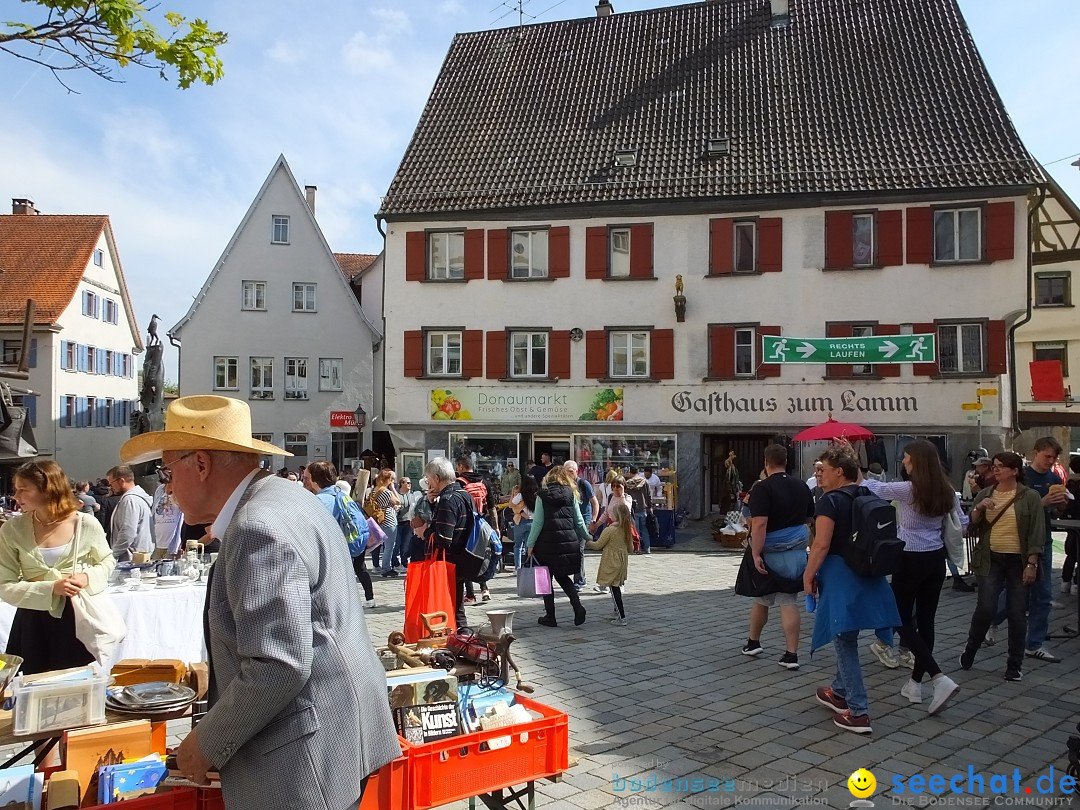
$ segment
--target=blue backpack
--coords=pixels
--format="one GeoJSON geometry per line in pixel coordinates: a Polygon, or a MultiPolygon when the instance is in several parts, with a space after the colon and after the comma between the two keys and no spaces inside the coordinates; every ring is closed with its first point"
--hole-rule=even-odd
{"type": "Polygon", "coordinates": [[[348,545],[351,557],[357,557],[365,552],[369,538],[369,530],[367,519],[356,502],[348,495],[338,489],[335,495],[335,503],[333,513],[341,528],[348,545]]]}

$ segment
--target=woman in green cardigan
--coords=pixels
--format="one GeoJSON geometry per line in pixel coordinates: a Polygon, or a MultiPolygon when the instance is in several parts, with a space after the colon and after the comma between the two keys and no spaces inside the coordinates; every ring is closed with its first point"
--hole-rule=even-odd
{"type": "Polygon", "coordinates": [[[977,606],[971,621],[966,648],[959,660],[964,670],[971,669],[976,654],[996,613],[999,594],[1005,589],[1008,624],[1008,653],[1005,680],[1021,681],[1026,632],[1027,587],[1036,580],[1045,539],[1044,507],[1038,494],[1023,484],[1023,459],[1018,454],[1006,451],[993,456],[992,471],[996,484],[980,490],[969,515],[970,524],[979,531],[979,539],[971,558],[971,567],[977,578],[978,588],[977,606]]]}
{"type": "Polygon", "coordinates": [[[22,673],[29,674],[84,665],[95,659],[75,636],[74,612],[69,598],[83,591],[92,595],[105,589],[116,563],[100,524],[93,515],[79,512],[80,504],[74,497],[66,474],[54,461],[44,460],[25,463],[14,474],[15,497],[23,512],[0,527],[0,598],[18,608],[13,621],[6,652],[24,658],[22,673]]]}

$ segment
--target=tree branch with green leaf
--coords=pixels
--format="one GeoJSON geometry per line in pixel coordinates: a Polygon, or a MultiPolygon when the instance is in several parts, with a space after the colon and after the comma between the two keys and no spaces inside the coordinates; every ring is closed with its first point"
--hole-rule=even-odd
{"type": "Polygon", "coordinates": [[[175,12],[165,12],[157,22],[150,19],[159,6],[145,6],[135,0],[23,0],[28,6],[36,6],[45,17],[39,22],[0,21],[0,51],[47,68],[68,91],[74,92],[61,76],[68,71],[86,70],[108,81],[121,81],[115,74],[116,69],[135,65],[157,70],[164,80],[175,73],[179,88],[186,89],[197,81],[210,86],[224,75],[223,66],[216,49],[227,42],[227,33],[211,30],[207,21],[197,18],[190,20],[175,12]]]}

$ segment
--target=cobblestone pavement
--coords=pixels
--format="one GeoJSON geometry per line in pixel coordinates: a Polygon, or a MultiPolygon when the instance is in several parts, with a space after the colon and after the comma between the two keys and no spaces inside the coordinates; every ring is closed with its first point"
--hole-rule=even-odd
{"type": "MultiPolygon", "coordinates": [[[[698,535],[668,551],[632,557],[625,601],[630,624],[624,628],[610,626],[611,598],[586,590],[587,623],[575,628],[566,597],[557,595],[558,628],[537,626],[541,602],[516,598],[511,572],[493,579],[491,608],[515,608],[515,657],[540,700],[569,714],[571,756],[578,761],[561,783],[538,782],[537,805],[555,810],[631,807],[709,808],[714,807],[848,807],[852,797],[846,787],[847,776],[860,767],[871,769],[878,781],[877,807],[898,805],[901,798],[918,806],[934,796],[891,793],[892,777],[965,774],[965,786],[969,767],[984,775],[987,795],[954,797],[994,805],[989,775],[1020,773],[1021,792],[1043,774],[1064,775],[1067,739],[1080,714],[1076,667],[1080,659],[1080,640],[1054,640],[1049,643],[1065,660],[1055,664],[1026,660],[1023,683],[1004,682],[1004,643],[982,650],[971,672],[961,672],[957,662],[976,597],[944,588],[937,618],[938,661],[962,689],[947,708],[934,718],[899,694],[906,672],[884,669],[867,649],[873,634],[863,633],[863,669],[870,697],[874,733],[867,738],[835,728],[829,712],[813,700],[814,688],[830,684],[835,660],[831,648],[807,653],[813,618],[804,618],[799,671],[787,671],[776,664],[784,648],[776,610],[762,636],[765,653],[756,659],[743,656],[749,601],[732,594],[740,553],[717,551],[698,524],[698,535]],[[675,777],[668,791],[648,786],[675,777]]],[[[367,612],[373,643],[380,644],[403,622],[404,580],[375,578],[377,607],[367,612]]],[[[1051,630],[1075,624],[1076,597],[1056,594],[1051,630]]],[[[590,553],[585,567],[591,580],[600,557],[590,553]]],[[[177,744],[186,725],[171,724],[171,744],[177,744]]],[[[484,605],[467,608],[480,624],[484,605]]],[[[1008,796],[1024,802],[1033,796],[1008,796]]]]}

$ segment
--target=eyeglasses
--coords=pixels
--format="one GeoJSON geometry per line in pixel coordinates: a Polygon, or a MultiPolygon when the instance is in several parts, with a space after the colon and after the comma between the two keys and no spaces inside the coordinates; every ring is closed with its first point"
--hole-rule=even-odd
{"type": "Polygon", "coordinates": [[[1015,469],[1007,465],[998,464],[994,464],[990,466],[992,471],[998,471],[1008,469],[1015,469]]]}
{"type": "Polygon", "coordinates": [[[197,453],[199,451],[190,451],[174,461],[167,465],[163,464],[159,464],[157,468],[157,472],[163,483],[167,483],[171,481],[173,472],[172,468],[187,458],[197,453]]]}

